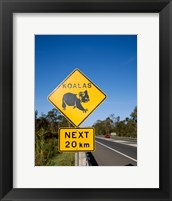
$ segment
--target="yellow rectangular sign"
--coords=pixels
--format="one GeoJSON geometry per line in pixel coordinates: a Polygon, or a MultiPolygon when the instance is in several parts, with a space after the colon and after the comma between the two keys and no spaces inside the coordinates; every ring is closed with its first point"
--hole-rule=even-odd
{"type": "Polygon", "coordinates": [[[90,151],[94,151],[95,149],[95,135],[94,128],[60,128],[59,131],[59,145],[58,145],[60,153],[61,152],[69,152],[74,151],[72,152],[90,151]]]}

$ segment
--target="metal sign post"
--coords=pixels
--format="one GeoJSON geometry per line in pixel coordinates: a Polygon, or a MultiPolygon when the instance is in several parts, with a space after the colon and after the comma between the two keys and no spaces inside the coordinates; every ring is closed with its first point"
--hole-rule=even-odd
{"type": "Polygon", "coordinates": [[[76,152],[75,155],[75,166],[79,166],[79,152],[76,152]]]}

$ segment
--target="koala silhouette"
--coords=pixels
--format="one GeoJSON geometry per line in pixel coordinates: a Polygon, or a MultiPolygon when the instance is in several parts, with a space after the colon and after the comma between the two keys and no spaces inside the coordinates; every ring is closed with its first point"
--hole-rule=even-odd
{"type": "Polygon", "coordinates": [[[85,92],[79,92],[79,94],[67,93],[64,94],[62,100],[62,106],[64,110],[66,109],[66,105],[71,106],[75,106],[72,108],[77,108],[85,113],[89,110],[88,109],[84,109],[82,105],[81,104],[82,102],[85,103],[89,101],[89,98],[87,90],[83,91],[85,92]]]}

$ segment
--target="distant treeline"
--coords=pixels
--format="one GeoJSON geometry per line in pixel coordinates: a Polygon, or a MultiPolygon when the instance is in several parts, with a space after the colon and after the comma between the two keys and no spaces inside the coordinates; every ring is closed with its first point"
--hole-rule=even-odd
{"type": "Polygon", "coordinates": [[[128,137],[137,138],[137,107],[135,107],[133,112],[130,115],[130,117],[126,117],[125,120],[120,120],[120,118],[118,115],[116,118],[114,114],[112,114],[104,120],[97,120],[93,127],[95,127],[96,135],[103,135],[112,133],[116,133],[117,136],[123,136],[128,137]]]}

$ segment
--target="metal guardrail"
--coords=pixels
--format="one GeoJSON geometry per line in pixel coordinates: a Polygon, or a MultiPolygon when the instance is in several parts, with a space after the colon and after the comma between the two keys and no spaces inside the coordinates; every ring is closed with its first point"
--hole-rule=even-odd
{"type": "Polygon", "coordinates": [[[98,165],[92,153],[91,152],[87,152],[86,155],[89,167],[90,166],[98,166],[98,165]]]}
{"type": "Polygon", "coordinates": [[[78,152],[76,153],[75,154],[75,166],[89,166],[89,157],[87,156],[87,152],[78,152]]]}

